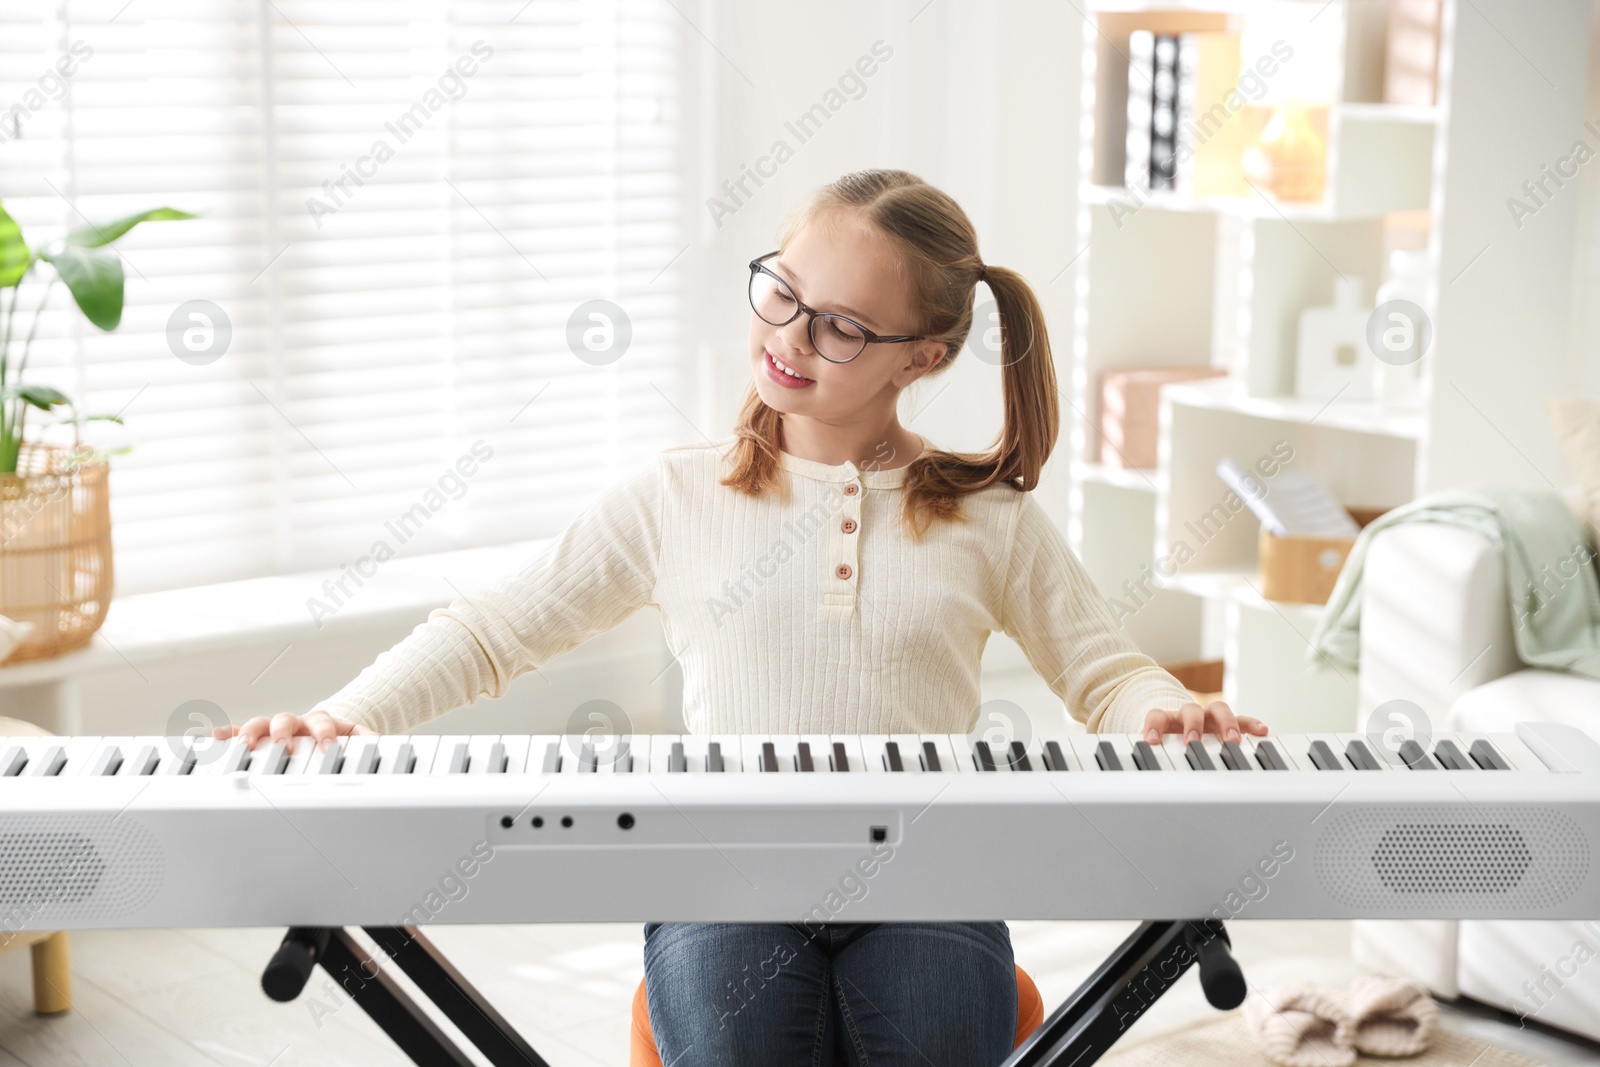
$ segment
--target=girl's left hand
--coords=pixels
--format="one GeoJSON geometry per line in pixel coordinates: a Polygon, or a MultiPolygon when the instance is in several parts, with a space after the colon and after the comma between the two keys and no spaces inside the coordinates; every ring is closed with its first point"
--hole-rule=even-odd
{"type": "Polygon", "coordinates": [[[1226,741],[1239,741],[1243,731],[1259,736],[1268,734],[1268,727],[1258,719],[1247,716],[1235,716],[1225,701],[1212,701],[1204,709],[1197,703],[1189,702],[1176,711],[1152,710],[1147,714],[1143,735],[1146,742],[1158,743],[1161,735],[1169,732],[1182,734],[1185,742],[1198,739],[1202,733],[1212,733],[1226,741]]]}

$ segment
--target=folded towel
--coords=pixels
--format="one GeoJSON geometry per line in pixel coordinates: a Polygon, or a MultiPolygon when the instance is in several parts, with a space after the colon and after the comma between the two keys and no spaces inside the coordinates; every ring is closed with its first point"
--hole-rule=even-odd
{"type": "Polygon", "coordinates": [[[1347,999],[1354,1047],[1363,1054],[1382,1056],[1413,1056],[1429,1048],[1438,1022],[1438,1008],[1425,986],[1413,979],[1375,976],[1359,976],[1352,982],[1347,999]]]}
{"type": "Polygon", "coordinates": [[[1282,1067],[1349,1067],[1356,1062],[1348,1011],[1342,994],[1308,984],[1302,984],[1258,991],[1246,1001],[1242,1012],[1246,1027],[1267,1057],[1282,1067]]]}

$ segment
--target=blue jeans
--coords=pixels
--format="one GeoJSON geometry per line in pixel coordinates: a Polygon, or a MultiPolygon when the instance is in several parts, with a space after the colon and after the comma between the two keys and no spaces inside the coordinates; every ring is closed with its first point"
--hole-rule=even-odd
{"type": "Polygon", "coordinates": [[[780,924],[649,923],[645,925],[645,980],[649,1014],[658,1051],[665,1067],[831,1067],[839,1060],[851,1067],[976,1067],[1002,1063],[1014,1045],[1017,1009],[1013,953],[1005,923],[906,923],[868,924],[780,924]]]}

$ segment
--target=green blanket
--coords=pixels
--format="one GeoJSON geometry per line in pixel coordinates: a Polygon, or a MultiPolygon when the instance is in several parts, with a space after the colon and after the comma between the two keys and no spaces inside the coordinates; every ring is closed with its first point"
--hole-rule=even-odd
{"type": "Polygon", "coordinates": [[[1528,666],[1573,672],[1600,678],[1600,577],[1596,568],[1594,539],[1558,493],[1552,491],[1477,488],[1437,492],[1389,511],[1361,530],[1312,635],[1309,660],[1322,656],[1353,670],[1358,660],[1361,587],[1365,554],[1374,535],[1398,523],[1419,522],[1443,523],[1472,529],[1498,546],[1505,562],[1516,647],[1520,659],[1528,666]]]}

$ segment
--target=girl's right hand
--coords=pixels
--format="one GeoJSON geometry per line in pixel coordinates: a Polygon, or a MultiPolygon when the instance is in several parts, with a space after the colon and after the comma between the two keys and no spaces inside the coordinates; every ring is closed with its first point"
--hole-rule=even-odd
{"type": "Polygon", "coordinates": [[[379,732],[366,726],[335,719],[325,711],[315,710],[303,716],[290,713],[280,713],[271,717],[259,716],[249,719],[241,727],[230,724],[215,727],[212,734],[216,739],[224,739],[237,735],[244,739],[245,748],[253,750],[262,739],[268,737],[274,742],[286,742],[297,735],[311,735],[318,750],[325,748],[338,736],[357,735],[375,735],[379,732]]]}

